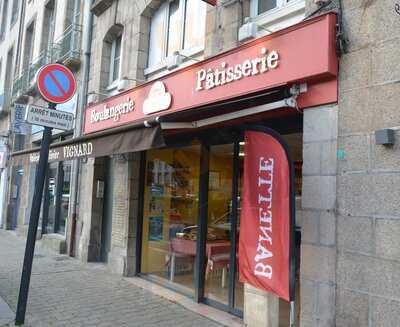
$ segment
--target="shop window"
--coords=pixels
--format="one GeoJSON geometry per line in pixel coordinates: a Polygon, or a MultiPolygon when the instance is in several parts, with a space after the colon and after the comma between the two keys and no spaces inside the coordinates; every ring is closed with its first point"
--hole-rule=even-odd
{"type": "Polygon", "coordinates": [[[304,18],[305,10],[305,0],[251,0],[251,16],[260,28],[260,33],[264,34],[276,31],[299,22],[304,18]]]}
{"type": "Polygon", "coordinates": [[[200,164],[200,145],[187,146],[189,147],[147,151],[146,177],[144,197],[142,245],[142,255],[141,272],[163,280],[172,282],[188,293],[194,293],[194,285],[197,230],[198,222],[198,211],[200,164]]]}
{"type": "Polygon", "coordinates": [[[173,55],[178,52],[185,56],[193,56],[204,50],[204,41],[206,14],[206,5],[204,1],[192,0],[174,0],[164,2],[154,14],[151,21],[150,32],[148,67],[145,73],[150,73],[162,68],[166,65],[166,58],[173,55]]]}

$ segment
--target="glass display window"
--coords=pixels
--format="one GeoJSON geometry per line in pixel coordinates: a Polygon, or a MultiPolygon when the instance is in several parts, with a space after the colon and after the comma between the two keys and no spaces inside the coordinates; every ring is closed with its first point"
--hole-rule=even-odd
{"type": "Polygon", "coordinates": [[[199,180],[200,168],[200,145],[193,145],[188,147],[148,151],[146,163],[143,217],[142,258],[141,267],[142,273],[149,274],[167,280],[172,283],[181,285],[186,291],[193,292],[194,288],[194,265],[196,254],[196,246],[198,215],[199,180]]]}

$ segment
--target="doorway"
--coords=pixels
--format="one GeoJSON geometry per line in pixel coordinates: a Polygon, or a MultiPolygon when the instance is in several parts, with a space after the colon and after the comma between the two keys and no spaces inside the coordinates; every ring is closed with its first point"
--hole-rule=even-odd
{"type": "Polygon", "coordinates": [[[66,228],[65,228],[68,217],[69,203],[70,203],[71,165],[70,161],[54,162],[49,164],[47,169],[43,193],[43,198],[40,215],[42,234],[55,233],[65,235],[66,228]]]}
{"type": "Polygon", "coordinates": [[[112,167],[113,163],[111,158],[105,158],[105,179],[103,205],[103,210],[101,232],[100,258],[100,262],[108,262],[108,258],[111,247],[112,225],[113,198],[114,180],[114,168],[112,167]]]}

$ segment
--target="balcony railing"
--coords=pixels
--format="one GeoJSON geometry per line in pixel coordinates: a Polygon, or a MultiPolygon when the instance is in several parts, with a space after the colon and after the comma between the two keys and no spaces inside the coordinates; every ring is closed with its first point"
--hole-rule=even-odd
{"type": "Polygon", "coordinates": [[[12,95],[12,99],[15,100],[23,95],[29,94],[32,90],[35,84],[35,77],[37,72],[42,66],[51,62],[51,50],[46,50],[41,52],[37,58],[31,62],[27,69],[24,70],[13,82],[12,95]]]}
{"type": "Polygon", "coordinates": [[[82,30],[81,26],[76,24],[72,24],[67,28],[62,36],[54,43],[53,50],[54,58],[53,56],[53,61],[63,63],[67,65],[72,65],[80,63],[81,49],[81,40],[82,30]]]}
{"type": "Polygon", "coordinates": [[[68,27],[60,38],[46,50],[42,51],[38,57],[30,63],[29,67],[22,72],[13,82],[12,95],[13,102],[23,95],[27,95],[31,93],[35,84],[35,77],[38,70],[45,64],[58,62],[67,65],[76,65],[80,63],[81,49],[80,51],[81,39],[81,26],[74,24],[68,27]]]}

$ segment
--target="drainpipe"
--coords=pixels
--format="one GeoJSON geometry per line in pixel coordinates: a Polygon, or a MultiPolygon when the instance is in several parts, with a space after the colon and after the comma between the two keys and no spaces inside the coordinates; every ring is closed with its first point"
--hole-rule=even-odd
{"type": "Polygon", "coordinates": [[[15,67],[14,75],[17,71],[18,72],[19,65],[20,63],[21,53],[20,48],[21,50],[22,37],[22,33],[24,22],[24,18],[26,1],[22,1],[21,3],[20,14],[19,24],[18,35],[16,52],[15,67]]]}
{"type": "MultiPolygon", "coordinates": [[[[91,11],[93,0],[84,1],[84,11],[83,32],[83,36],[82,40],[83,50],[82,75],[82,82],[80,86],[79,93],[78,111],[76,117],[76,121],[74,133],[74,138],[82,135],[82,129],[85,109],[87,101],[88,86],[90,69],[90,63],[91,49],[93,25],[93,14],[91,11]]],[[[73,183],[72,193],[71,216],[71,229],[69,245],[69,255],[74,257],[76,252],[75,245],[75,240],[77,220],[77,209],[78,191],[80,160],[76,159],[73,163],[74,166],[72,179],[73,183]]]]}

